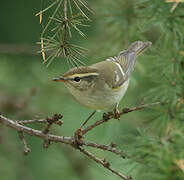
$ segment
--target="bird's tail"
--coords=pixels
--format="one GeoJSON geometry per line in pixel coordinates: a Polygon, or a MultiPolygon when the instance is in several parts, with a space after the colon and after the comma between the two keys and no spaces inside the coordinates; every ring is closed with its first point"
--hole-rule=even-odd
{"type": "Polygon", "coordinates": [[[134,68],[136,63],[136,57],[140,54],[150,46],[151,46],[152,43],[151,42],[147,42],[137,41],[133,43],[132,43],[127,50],[120,52],[116,60],[116,62],[118,62],[122,68],[122,69],[125,74],[125,79],[127,79],[130,75],[134,68]]]}
{"type": "Polygon", "coordinates": [[[133,43],[132,43],[127,50],[127,51],[131,52],[135,52],[136,53],[136,57],[137,56],[140,54],[146,49],[150,46],[151,46],[152,43],[151,42],[147,42],[137,41],[133,43]]]}

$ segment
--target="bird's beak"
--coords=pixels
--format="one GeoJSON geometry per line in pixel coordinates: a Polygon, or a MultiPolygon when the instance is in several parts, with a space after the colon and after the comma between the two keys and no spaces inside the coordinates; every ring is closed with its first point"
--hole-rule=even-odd
{"type": "Polygon", "coordinates": [[[58,82],[65,82],[66,80],[66,78],[62,77],[58,77],[60,78],[54,78],[51,80],[58,82]]]}

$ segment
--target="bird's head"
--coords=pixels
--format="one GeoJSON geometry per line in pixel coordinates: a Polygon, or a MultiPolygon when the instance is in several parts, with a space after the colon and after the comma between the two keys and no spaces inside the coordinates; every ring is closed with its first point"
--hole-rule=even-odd
{"type": "Polygon", "coordinates": [[[82,67],[78,67],[72,68],[72,69],[68,71],[58,78],[53,78],[53,81],[59,82],[63,82],[67,87],[70,90],[83,91],[87,90],[94,85],[95,80],[97,79],[99,74],[97,69],[92,67],[84,66],[80,66],[82,67]]]}

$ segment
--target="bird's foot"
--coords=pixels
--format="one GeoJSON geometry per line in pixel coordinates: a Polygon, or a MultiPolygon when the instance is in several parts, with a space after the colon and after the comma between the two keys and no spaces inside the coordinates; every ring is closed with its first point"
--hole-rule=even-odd
{"type": "Polygon", "coordinates": [[[79,128],[75,131],[74,136],[75,144],[79,146],[81,145],[81,143],[83,135],[82,128],[79,128]]]}
{"type": "Polygon", "coordinates": [[[112,115],[113,117],[113,112],[109,112],[107,113],[103,113],[103,119],[104,121],[108,121],[111,117],[112,115]]]}
{"type": "Polygon", "coordinates": [[[117,107],[116,106],[113,110],[114,114],[114,118],[120,120],[120,115],[119,111],[117,107]]]}

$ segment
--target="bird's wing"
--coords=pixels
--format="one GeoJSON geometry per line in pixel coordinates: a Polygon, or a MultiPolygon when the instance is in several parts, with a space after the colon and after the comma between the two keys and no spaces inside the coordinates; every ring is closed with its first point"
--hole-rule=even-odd
{"type": "MultiPolygon", "coordinates": [[[[129,79],[131,73],[134,69],[136,62],[136,56],[140,55],[143,51],[147,49],[152,43],[151,42],[147,42],[137,41],[133,43],[132,43],[127,50],[123,51],[121,51],[117,57],[111,57],[105,60],[113,62],[117,64],[118,67],[119,65],[121,69],[121,73],[114,73],[115,75],[115,80],[114,79],[115,85],[113,86],[117,87],[120,86],[126,81],[129,79]],[[117,76],[116,75],[117,74],[119,74],[119,77],[117,76]]],[[[118,69],[117,67],[116,69],[118,69]]]]}
{"type": "Polygon", "coordinates": [[[108,61],[112,63],[111,66],[107,66],[112,68],[109,69],[109,74],[110,72],[109,76],[112,76],[108,78],[110,79],[110,78],[112,79],[111,84],[112,82],[112,88],[117,88],[119,87],[127,80],[125,72],[122,67],[118,62],[118,60],[117,62],[118,57],[111,57],[105,60],[108,61]],[[112,71],[114,72],[111,72],[112,71]]]}
{"type": "Polygon", "coordinates": [[[137,41],[133,43],[128,47],[128,49],[127,50],[120,52],[116,59],[116,60],[121,66],[125,74],[126,79],[128,79],[131,73],[134,69],[136,62],[136,57],[146,50],[147,48],[151,46],[152,43],[151,42],[147,42],[137,41]]]}
{"type": "Polygon", "coordinates": [[[117,88],[121,86],[124,82],[128,80],[130,75],[134,68],[136,63],[136,54],[135,52],[125,51],[121,51],[118,56],[112,57],[111,57],[105,60],[107,61],[114,62],[112,63],[116,64],[116,71],[117,72],[113,73],[113,88],[117,88]]]}
{"type": "Polygon", "coordinates": [[[118,56],[110,57],[105,60],[108,61],[109,61],[117,63],[120,65],[123,71],[124,76],[127,78],[129,77],[131,73],[134,69],[136,62],[136,52],[133,51],[131,52],[127,50],[128,51],[121,51],[118,56]]]}
{"type": "Polygon", "coordinates": [[[128,79],[131,73],[134,69],[136,62],[136,53],[133,51],[129,52],[131,51],[122,51],[122,53],[121,51],[116,59],[116,62],[119,63],[122,68],[126,80],[128,79]]]}

